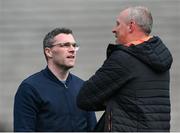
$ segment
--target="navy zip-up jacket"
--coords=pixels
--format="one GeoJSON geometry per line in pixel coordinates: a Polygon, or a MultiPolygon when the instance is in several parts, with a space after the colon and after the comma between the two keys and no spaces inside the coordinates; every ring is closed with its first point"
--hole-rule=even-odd
{"type": "Polygon", "coordinates": [[[15,96],[14,109],[14,131],[71,131],[69,132],[75,131],[79,132],[80,131],[91,131],[96,124],[96,118],[94,112],[87,112],[80,109],[76,106],[76,97],[84,81],[72,74],[69,74],[68,79],[67,77],[66,83],[63,83],[56,78],[51,71],[47,68],[31,76],[23,81],[19,87],[17,92],[15,96]]]}

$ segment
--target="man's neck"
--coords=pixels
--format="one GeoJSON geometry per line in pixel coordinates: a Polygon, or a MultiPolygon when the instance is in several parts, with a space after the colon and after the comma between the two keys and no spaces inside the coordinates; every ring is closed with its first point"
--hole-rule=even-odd
{"type": "Polygon", "coordinates": [[[68,69],[64,69],[53,65],[48,64],[48,67],[53,74],[61,81],[65,81],[67,78],[69,74],[69,70],[68,69]]]}
{"type": "Polygon", "coordinates": [[[143,43],[144,41],[148,41],[152,36],[141,34],[143,35],[135,36],[133,37],[130,42],[127,43],[126,46],[130,46],[131,44],[136,45],[143,43]]]}

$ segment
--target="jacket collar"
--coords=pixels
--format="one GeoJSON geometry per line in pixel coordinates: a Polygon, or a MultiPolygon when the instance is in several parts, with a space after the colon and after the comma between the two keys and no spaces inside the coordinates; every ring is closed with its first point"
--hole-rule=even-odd
{"type": "Polygon", "coordinates": [[[167,47],[164,44],[159,37],[155,36],[149,39],[149,40],[142,43],[138,45],[132,45],[128,47],[121,44],[115,44],[117,45],[111,44],[110,43],[107,49],[107,58],[109,58],[111,54],[115,51],[120,50],[130,54],[131,55],[135,58],[136,58],[146,64],[152,69],[157,72],[163,72],[169,70],[171,66],[173,59],[171,54],[167,47]]]}
{"type": "MultiPolygon", "coordinates": [[[[43,71],[44,75],[51,80],[59,84],[63,84],[51,71],[48,67],[47,65],[46,67],[43,71]]],[[[70,82],[72,75],[71,77],[71,73],[70,72],[67,78],[66,83],[67,84],[69,84],[69,80],[70,82]]]]}

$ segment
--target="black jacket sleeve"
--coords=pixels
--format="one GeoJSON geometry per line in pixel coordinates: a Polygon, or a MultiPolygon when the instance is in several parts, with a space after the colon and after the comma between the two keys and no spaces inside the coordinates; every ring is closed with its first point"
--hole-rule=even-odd
{"type": "Polygon", "coordinates": [[[104,110],[106,106],[106,102],[116,93],[116,91],[120,90],[123,85],[129,80],[132,78],[131,75],[130,71],[125,67],[124,67],[119,58],[120,57],[118,52],[114,52],[108,59],[107,58],[101,68],[98,69],[95,74],[89,80],[85,81],[77,97],[77,105],[82,109],[90,111],[97,111],[104,110]]]}
{"type": "Polygon", "coordinates": [[[14,105],[14,131],[17,132],[27,132],[32,131],[30,132],[36,131],[36,115],[37,117],[39,99],[37,94],[31,86],[25,83],[22,83],[18,89],[18,90],[15,96],[14,105]]]}

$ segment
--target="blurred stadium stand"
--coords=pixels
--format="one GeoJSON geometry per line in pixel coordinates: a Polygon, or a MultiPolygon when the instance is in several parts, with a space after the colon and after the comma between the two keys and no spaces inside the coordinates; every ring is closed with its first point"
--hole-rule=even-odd
{"type": "MultiPolygon", "coordinates": [[[[133,5],[143,5],[148,7],[152,12],[154,19],[153,35],[159,35],[173,54],[174,60],[171,72],[171,98],[172,108],[171,131],[180,131],[180,112],[180,90],[178,86],[180,86],[180,30],[180,0],[0,0],[0,131],[12,131],[13,127],[13,103],[15,93],[21,81],[30,75],[44,68],[46,64],[42,49],[42,41],[46,33],[56,27],[68,27],[72,29],[76,38],[76,39],[80,46],[80,50],[78,53],[78,58],[76,63],[76,67],[71,71],[86,81],[91,76],[103,62],[105,58],[105,52],[107,45],[115,40],[111,32],[112,28],[115,24],[116,17],[121,9],[133,5]]],[[[103,112],[97,112],[98,119],[103,112]]]]}

